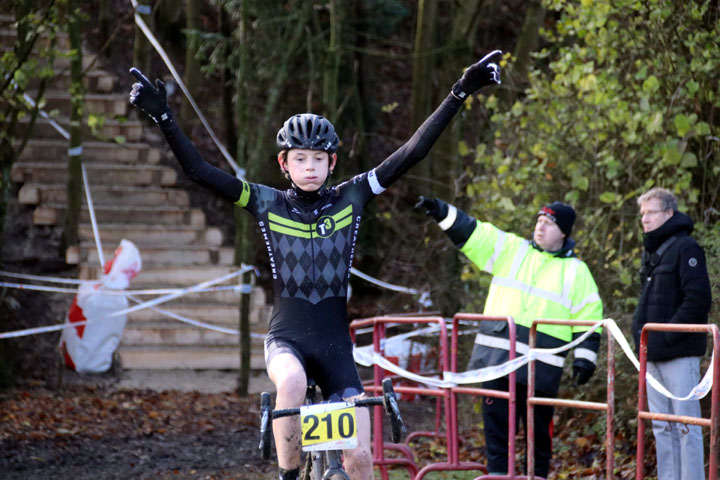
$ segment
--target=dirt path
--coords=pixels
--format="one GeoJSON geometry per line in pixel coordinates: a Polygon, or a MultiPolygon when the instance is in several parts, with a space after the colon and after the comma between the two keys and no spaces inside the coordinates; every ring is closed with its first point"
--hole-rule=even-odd
{"type": "MultiPolygon", "coordinates": [[[[73,373],[66,374],[61,390],[50,390],[42,381],[32,381],[23,386],[0,393],[0,470],[4,480],[72,479],[76,480],[119,479],[276,479],[276,461],[264,462],[258,453],[259,395],[256,391],[245,398],[228,391],[218,391],[235,384],[219,371],[173,376],[164,379],[142,372],[124,372],[118,379],[108,375],[81,377],[73,373]],[[184,389],[217,390],[212,392],[169,390],[157,391],[146,388],[128,388],[146,384],[160,390],[163,382],[176,384],[184,389]]],[[[421,419],[433,419],[433,402],[405,403],[401,408],[417,426],[421,419]]],[[[268,385],[260,378],[250,384],[257,391],[268,385]]]]}
{"type": "MultiPolygon", "coordinates": [[[[0,393],[0,477],[9,480],[71,479],[75,480],[118,479],[239,479],[272,480],[277,478],[277,466],[274,460],[268,462],[261,460],[258,449],[259,427],[259,391],[266,390],[261,378],[252,383],[254,392],[245,398],[233,393],[234,379],[217,372],[196,373],[192,375],[170,375],[166,378],[136,373],[132,375],[81,377],[74,374],[66,375],[63,388],[52,390],[41,380],[28,380],[21,386],[0,393]],[[158,391],[149,388],[163,389],[169,383],[179,389],[158,391]]],[[[592,423],[586,414],[566,418],[557,424],[552,471],[566,475],[552,478],[604,478],[604,449],[602,439],[580,426],[592,423]]],[[[460,412],[461,461],[484,462],[484,446],[478,405],[464,400],[460,412]]],[[[435,399],[424,398],[418,401],[403,401],[399,406],[410,431],[433,430],[435,418],[435,399]]],[[[413,443],[412,448],[418,466],[445,461],[447,451],[443,441],[423,438],[413,443]]],[[[634,444],[617,436],[616,478],[634,478],[634,444]]],[[[436,478],[472,479],[476,477],[470,472],[445,475],[436,478]]],[[[653,460],[649,454],[647,472],[654,471],[653,460]]],[[[407,478],[405,471],[394,474],[393,479],[407,478]]]]}
{"type": "Polygon", "coordinates": [[[265,473],[274,471],[276,467],[261,460],[257,452],[257,433],[259,412],[257,394],[243,398],[231,393],[202,394],[197,392],[126,390],[100,386],[83,386],[53,392],[42,388],[5,392],[0,403],[2,421],[0,425],[0,470],[4,479],[158,479],[169,478],[238,479],[263,478],[265,473]]]}

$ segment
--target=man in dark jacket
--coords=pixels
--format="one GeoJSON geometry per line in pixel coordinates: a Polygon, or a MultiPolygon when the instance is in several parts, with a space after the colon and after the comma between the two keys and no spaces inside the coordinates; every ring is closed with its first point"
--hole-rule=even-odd
{"type": "MultiPolygon", "coordinates": [[[[633,323],[633,334],[638,351],[641,329],[647,323],[694,324],[707,323],[711,302],[711,289],[703,250],[690,235],[693,229],[693,223],[689,216],[677,210],[677,198],[669,191],[662,188],[653,188],[638,198],[645,247],[641,267],[642,290],[633,323]]],[[[685,396],[700,382],[700,358],[706,353],[706,337],[705,333],[659,332],[648,332],[647,371],[675,396],[685,396]]],[[[661,421],[652,421],[656,445],[658,480],[704,480],[703,442],[701,427],[694,425],[683,426],[661,421]]],[[[700,417],[701,413],[699,400],[678,401],[670,399],[648,386],[648,405],[651,412],[700,417]]]]}

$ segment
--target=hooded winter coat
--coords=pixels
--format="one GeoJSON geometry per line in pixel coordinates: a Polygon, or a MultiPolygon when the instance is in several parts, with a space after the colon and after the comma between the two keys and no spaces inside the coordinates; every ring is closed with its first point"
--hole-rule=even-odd
{"type": "MultiPolygon", "coordinates": [[[[640,333],[645,323],[694,324],[707,324],[711,301],[711,289],[703,250],[690,234],[693,230],[693,222],[688,215],[677,211],[663,225],[644,235],[645,252],[643,254],[641,272],[642,290],[637,308],[635,312],[632,329],[636,347],[639,352],[640,333]]],[[[688,356],[703,356],[706,351],[706,333],[667,332],[651,331],[648,336],[648,346],[647,357],[648,361],[659,361],[688,356]]]]}

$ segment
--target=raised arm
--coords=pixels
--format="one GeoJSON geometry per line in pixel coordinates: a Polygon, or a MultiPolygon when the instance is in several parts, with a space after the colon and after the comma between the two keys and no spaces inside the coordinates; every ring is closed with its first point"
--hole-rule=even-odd
{"type": "Polygon", "coordinates": [[[380,164],[375,170],[379,184],[383,189],[388,187],[413,166],[425,157],[450,121],[460,108],[466,98],[485,86],[500,84],[500,70],[496,62],[503,53],[499,50],[495,50],[476,63],[467,68],[462,76],[453,86],[451,92],[435,111],[426,119],[409,140],[380,164]]]}
{"type": "Polygon", "coordinates": [[[133,85],[130,94],[130,103],[141,110],[158,124],[169,145],[188,178],[221,195],[234,202],[239,199],[243,189],[243,183],[228,173],[206,162],[174,121],[171,110],[168,105],[165,84],[157,78],[155,87],[137,68],[131,68],[130,73],[138,80],[133,85]]]}

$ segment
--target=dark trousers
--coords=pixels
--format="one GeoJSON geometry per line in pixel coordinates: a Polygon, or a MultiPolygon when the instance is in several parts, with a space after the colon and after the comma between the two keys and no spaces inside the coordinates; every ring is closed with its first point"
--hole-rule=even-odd
{"type": "MultiPolygon", "coordinates": [[[[483,409],[484,431],[486,441],[487,467],[489,472],[498,472],[507,473],[508,457],[508,400],[490,397],[483,397],[483,409]]],[[[554,408],[547,406],[534,406],[535,453],[535,475],[547,478],[552,454],[552,421],[554,408]]],[[[527,433],[527,385],[517,383],[516,391],[516,429],[517,431],[521,420],[527,433]]],[[[508,391],[508,378],[502,378],[483,383],[483,388],[505,391],[508,391]]],[[[537,391],[536,396],[550,396],[537,391]]]]}

